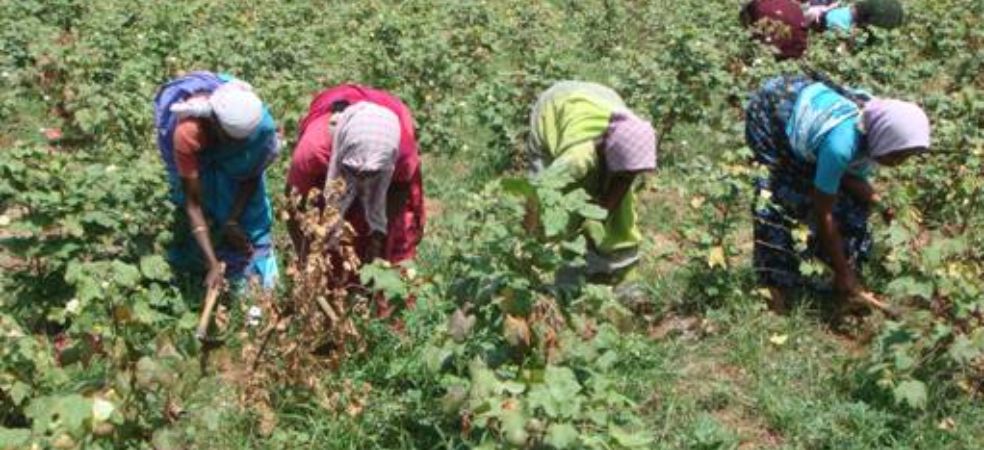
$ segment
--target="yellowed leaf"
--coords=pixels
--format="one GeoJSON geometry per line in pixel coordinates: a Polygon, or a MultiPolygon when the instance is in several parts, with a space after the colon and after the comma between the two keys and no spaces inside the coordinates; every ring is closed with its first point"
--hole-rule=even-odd
{"type": "Polygon", "coordinates": [[[769,338],[769,342],[777,346],[782,346],[786,343],[788,339],[788,335],[784,334],[774,334],[769,338]]]}
{"type": "Polygon", "coordinates": [[[937,428],[944,431],[951,431],[955,430],[956,426],[956,421],[951,417],[946,417],[939,422],[937,428]]]}
{"type": "Polygon", "coordinates": [[[804,226],[800,226],[793,230],[793,236],[796,242],[804,246],[807,242],[809,237],[809,231],[808,227],[804,226]]]}
{"type": "Polygon", "coordinates": [[[712,268],[718,267],[725,268],[727,267],[727,263],[723,246],[717,246],[710,249],[708,254],[707,261],[709,267],[712,268]]]}

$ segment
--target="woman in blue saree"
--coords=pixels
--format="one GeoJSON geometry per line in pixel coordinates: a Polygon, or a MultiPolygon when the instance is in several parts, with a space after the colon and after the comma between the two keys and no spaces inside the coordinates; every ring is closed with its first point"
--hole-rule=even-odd
{"type": "Polygon", "coordinates": [[[275,123],[269,112],[248,84],[228,76],[202,72],[193,72],[166,83],[158,92],[154,101],[158,144],[170,183],[170,199],[178,208],[184,208],[187,225],[178,229],[168,257],[176,268],[187,270],[206,269],[205,283],[206,287],[217,287],[226,279],[238,283],[254,277],[267,289],[274,287],[278,272],[272,246],[271,231],[273,219],[271,204],[266,192],[264,172],[279,152],[275,123]]]}

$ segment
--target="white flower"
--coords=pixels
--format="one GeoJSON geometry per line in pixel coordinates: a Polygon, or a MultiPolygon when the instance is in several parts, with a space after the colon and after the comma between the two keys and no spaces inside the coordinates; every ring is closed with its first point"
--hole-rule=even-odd
{"type": "Polygon", "coordinates": [[[262,309],[256,305],[252,305],[248,310],[247,315],[247,326],[255,326],[259,325],[263,315],[262,309]]]}
{"type": "Polygon", "coordinates": [[[93,421],[97,423],[107,421],[115,410],[115,406],[110,402],[101,398],[97,397],[93,399],[92,408],[92,413],[93,421]]]}
{"type": "Polygon", "coordinates": [[[79,311],[81,306],[80,301],[76,298],[72,298],[65,306],[65,311],[70,314],[77,314],[79,311]]]}

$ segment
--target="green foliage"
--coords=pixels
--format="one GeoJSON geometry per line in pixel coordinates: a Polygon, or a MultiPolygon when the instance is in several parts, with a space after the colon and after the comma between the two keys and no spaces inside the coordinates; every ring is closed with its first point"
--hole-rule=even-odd
{"type": "Polygon", "coordinates": [[[620,394],[611,380],[613,366],[618,360],[618,332],[611,322],[596,319],[622,307],[612,301],[610,289],[564,280],[557,273],[583,266],[584,238],[577,232],[580,221],[604,219],[604,211],[590,204],[582,189],[564,190],[569,179],[541,177],[532,180],[510,179],[492,183],[468,201],[456,233],[465,237],[442,272],[454,280],[447,293],[460,304],[449,320],[447,333],[435,338],[426,351],[428,369],[442,377],[445,393],[440,405],[441,411],[468,424],[470,441],[483,446],[493,442],[514,446],[549,445],[555,448],[637,448],[652,442],[637,416],[631,412],[632,401],[620,394]],[[521,230],[525,203],[543,218],[541,233],[526,233],[521,230]]]}
{"type": "MultiPolygon", "coordinates": [[[[670,209],[679,220],[657,223],[676,241],[669,275],[685,278],[685,288],[653,301],[716,317],[753,296],[748,267],[750,187],[739,111],[746,94],[776,73],[800,70],[794,63],[775,63],[767,50],[744,38],[731,4],[693,0],[640,2],[590,1],[336,2],[183,2],[25,0],[0,3],[0,327],[0,443],[6,446],[117,448],[212,446],[215,438],[232,448],[335,442],[339,447],[434,448],[477,446],[733,448],[746,440],[712,414],[678,415],[674,402],[690,394],[667,392],[663,410],[644,403],[656,383],[636,379],[637,350],[621,329],[628,315],[606,289],[557,276],[582,266],[586,232],[603,216],[582,191],[561,189],[565,180],[492,179],[521,161],[529,109],[539,92],[555,80],[577,78],[606,83],[622,94],[633,110],[650,115],[661,134],[659,180],[641,190],[642,209],[670,209]],[[410,287],[390,268],[369,264],[363,278],[395,298],[416,294],[419,308],[404,315],[408,337],[404,342],[381,326],[371,331],[372,355],[348,363],[323,381],[333,388],[352,378],[374,385],[372,400],[350,419],[319,420],[318,408],[286,393],[278,402],[281,427],[269,438],[258,436],[251,415],[215,400],[236,397],[190,376],[198,349],[190,338],[199,294],[167,266],[163,255],[175,223],[154,141],[150,103],[157,85],[179,73],[199,68],[232,73],[254,84],[283,127],[289,148],[313,91],[352,80],[397,92],[415,112],[430,196],[444,200],[444,214],[432,218],[419,260],[423,280],[410,287]],[[541,212],[539,236],[521,228],[527,202],[541,212]],[[200,407],[189,414],[170,414],[175,401],[200,407]],[[620,389],[634,382],[646,387],[629,395],[620,389]],[[680,424],[672,435],[661,422],[680,424]]],[[[898,30],[863,33],[850,45],[839,37],[812,35],[808,64],[845,84],[922,103],[934,121],[934,153],[886,173],[877,182],[899,217],[892,226],[874,225],[878,244],[865,282],[908,310],[901,321],[886,324],[844,375],[829,376],[801,357],[781,367],[789,378],[822,379],[825,390],[797,403],[803,386],[759,387],[758,404],[772,427],[786,432],[789,447],[891,447],[936,426],[962,402],[979,402],[984,374],[982,227],[984,223],[984,41],[981,2],[919,0],[907,3],[909,23],[898,30]],[[829,400],[842,379],[850,382],[850,404],[829,400]]],[[[906,445],[974,448],[974,431],[967,428],[934,441],[902,442],[906,445]]],[[[680,370],[659,365],[676,344],[645,343],[656,375],[680,370]]],[[[282,182],[287,153],[269,172],[274,187],[282,182]]],[[[729,349],[757,339],[739,334],[729,349]]],[[[758,318],[740,330],[760,327],[758,318]]]]}

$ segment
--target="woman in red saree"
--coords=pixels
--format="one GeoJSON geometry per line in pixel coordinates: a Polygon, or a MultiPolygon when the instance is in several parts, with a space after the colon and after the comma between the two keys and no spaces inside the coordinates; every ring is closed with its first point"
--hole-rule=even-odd
{"type": "MultiPolygon", "coordinates": [[[[365,262],[380,258],[394,264],[413,259],[422,236],[425,222],[422,177],[413,119],[409,110],[399,98],[387,92],[354,84],[347,84],[328,89],[318,94],[312,102],[308,114],[300,123],[299,140],[293,155],[287,182],[287,191],[306,195],[313,188],[322,189],[328,179],[341,178],[346,181],[347,188],[341,205],[347,222],[351,224],[356,234],[355,248],[360,260],[365,262]]],[[[306,259],[306,246],[298,225],[293,219],[287,224],[299,258],[306,259]]]]}

